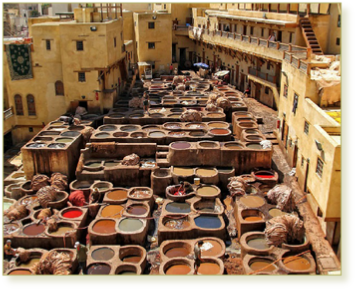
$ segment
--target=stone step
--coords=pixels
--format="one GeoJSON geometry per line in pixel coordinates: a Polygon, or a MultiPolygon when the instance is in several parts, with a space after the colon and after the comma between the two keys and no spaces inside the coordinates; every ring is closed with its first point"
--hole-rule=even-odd
{"type": "Polygon", "coordinates": [[[166,145],[157,145],[157,151],[167,151],[168,153],[169,147],[166,145]]]}
{"type": "Polygon", "coordinates": [[[156,154],[156,158],[162,158],[166,159],[168,154],[168,152],[157,151],[156,154]]]}
{"type": "Polygon", "coordinates": [[[156,158],[156,160],[157,166],[162,167],[168,167],[171,165],[169,164],[167,159],[160,158],[156,158]]]}

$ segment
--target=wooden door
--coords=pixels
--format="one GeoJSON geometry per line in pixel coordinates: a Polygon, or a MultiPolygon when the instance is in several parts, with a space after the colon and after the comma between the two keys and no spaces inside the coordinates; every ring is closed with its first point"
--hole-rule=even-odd
{"type": "Polygon", "coordinates": [[[284,132],[285,139],[284,140],[284,145],[285,149],[287,149],[288,137],[289,131],[289,127],[286,123],[285,125],[284,132]]]}

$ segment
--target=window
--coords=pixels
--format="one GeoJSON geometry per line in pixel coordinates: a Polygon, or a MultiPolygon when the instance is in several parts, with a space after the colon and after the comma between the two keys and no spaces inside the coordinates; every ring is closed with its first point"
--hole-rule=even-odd
{"type": "Polygon", "coordinates": [[[307,136],[309,132],[309,124],[306,120],[305,122],[304,127],[304,132],[307,136]]]}
{"type": "Polygon", "coordinates": [[[153,22],[148,22],[148,28],[150,29],[154,29],[155,27],[155,23],[153,22]]]}
{"type": "Polygon", "coordinates": [[[264,33],[264,28],[261,28],[261,37],[263,37],[264,33]]]}
{"type": "Polygon", "coordinates": [[[319,158],[317,158],[317,162],[316,173],[321,177],[322,177],[323,169],[323,165],[324,165],[323,161],[319,158]]]}
{"type": "Polygon", "coordinates": [[[268,60],[267,65],[267,70],[270,70],[270,62],[268,60]]]}
{"type": "Polygon", "coordinates": [[[152,69],[155,69],[155,63],[152,64],[152,69]]]}
{"type": "Polygon", "coordinates": [[[148,49],[155,49],[155,43],[153,42],[149,42],[148,45],[148,49]]]}
{"type": "Polygon", "coordinates": [[[60,81],[56,81],[55,86],[55,93],[56,95],[60,95],[64,96],[64,87],[62,82],[60,81]]]}
{"type": "Polygon", "coordinates": [[[250,35],[253,35],[254,31],[254,27],[251,26],[250,29],[250,35]]]}
{"type": "Polygon", "coordinates": [[[164,9],[166,9],[166,4],[164,4],[164,9]]]}
{"type": "Polygon", "coordinates": [[[134,26],[136,26],[136,21],[134,21],[134,26]]]}
{"type": "Polygon", "coordinates": [[[278,31],[278,35],[276,41],[282,41],[282,31],[278,31]]]}
{"type": "Polygon", "coordinates": [[[293,34],[291,31],[289,34],[289,43],[292,43],[293,38],[293,34]]]}
{"type": "Polygon", "coordinates": [[[341,15],[338,15],[337,27],[341,27],[341,15]]]}
{"type": "Polygon", "coordinates": [[[84,50],[83,47],[83,41],[76,41],[77,52],[78,51],[83,51],[84,50]]]}
{"type": "Polygon", "coordinates": [[[14,98],[15,102],[16,115],[23,116],[24,114],[22,101],[22,97],[21,96],[17,94],[14,98]]]}
{"type": "Polygon", "coordinates": [[[287,97],[288,93],[288,87],[285,83],[284,85],[284,89],[283,96],[286,97],[287,97]]]}
{"type": "Polygon", "coordinates": [[[305,160],[303,156],[302,155],[301,162],[301,167],[305,166],[304,165],[304,160],[305,160]]]}
{"type": "Polygon", "coordinates": [[[78,75],[78,81],[81,82],[85,82],[86,81],[85,74],[84,72],[79,72],[78,75]]]}
{"type": "Polygon", "coordinates": [[[340,38],[336,38],[336,45],[339,46],[340,44],[340,38]]]}
{"type": "Polygon", "coordinates": [[[35,102],[34,97],[34,96],[30,94],[31,95],[27,95],[27,99],[28,115],[31,116],[36,116],[35,102]]]}
{"type": "Polygon", "coordinates": [[[46,40],[46,50],[51,50],[51,45],[50,40],[46,40]]]}
{"type": "Polygon", "coordinates": [[[235,24],[234,32],[238,33],[237,32],[237,24],[235,24]]]}
{"type": "Polygon", "coordinates": [[[33,132],[33,127],[29,127],[29,132],[33,132]]]}
{"type": "Polygon", "coordinates": [[[295,115],[297,109],[298,103],[298,95],[294,94],[294,98],[292,111],[295,115]]]}
{"type": "Polygon", "coordinates": [[[265,94],[269,94],[269,88],[267,87],[265,87],[265,94]]]}
{"type": "Polygon", "coordinates": [[[114,47],[116,47],[116,37],[114,37],[114,47]]]}

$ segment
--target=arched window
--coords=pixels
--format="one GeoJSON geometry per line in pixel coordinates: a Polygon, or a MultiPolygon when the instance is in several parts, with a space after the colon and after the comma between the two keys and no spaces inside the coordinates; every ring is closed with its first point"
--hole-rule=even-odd
{"type": "Polygon", "coordinates": [[[17,94],[14,98],[15,102],[16,115],[20,115],[23,116],[24,114],[22,99],[22,97],[21,96],[17,94]]]}
{"type": "Polygon", "coordinates": [[[27,94],[27,99],[28,115],[31,116],[36,116],[35,100],[33,95],[29,94],[28,96],[27,94]]]}
{"type": "Polygon", "coordinates": [[[55,93],[56,95],[60,95],[64,96],[64,89],[63,82],[61,81],[56,81],[55,86],[55,93]]]}

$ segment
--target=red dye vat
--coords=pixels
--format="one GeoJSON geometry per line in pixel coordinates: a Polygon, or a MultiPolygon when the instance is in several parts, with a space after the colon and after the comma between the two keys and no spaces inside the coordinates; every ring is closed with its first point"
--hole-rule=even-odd
{"type": "Polygon", "coordinates": [[[266,172],[266,173],[256,174],[254,175],[258,178],[262,178],[269,179],[274,177],[274,175],[266,172]]]}
{"type": "Polygon", "coordinates": [[[62,216],[66,218],[77,218],[81,216],[83,214],[81,210],[77,209],[71,209],[73,210],[69,210],[63,213],[62,216]]]}

